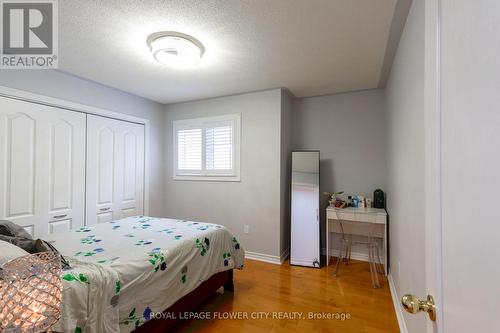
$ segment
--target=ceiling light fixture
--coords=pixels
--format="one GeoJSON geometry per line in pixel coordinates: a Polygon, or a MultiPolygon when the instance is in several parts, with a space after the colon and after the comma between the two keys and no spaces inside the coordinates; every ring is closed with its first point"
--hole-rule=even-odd
{"type": "Polygon", "coordinates": [[[147,43],[155,59],[159,62],[173,68],[191,68],[196,66],[199,62],[205,51],[203,44],[195,38],[189,35],[183,33],[170,31],[152,33],[147,39],[147,43]]]}

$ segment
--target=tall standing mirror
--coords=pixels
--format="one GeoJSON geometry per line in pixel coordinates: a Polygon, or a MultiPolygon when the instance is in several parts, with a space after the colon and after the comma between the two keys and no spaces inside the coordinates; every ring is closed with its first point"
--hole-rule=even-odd
{"type": "Polygon", "coordinates": [[[320,239],[319,197],[320,193],[319,188],[320,173],[319,175],[320,155],[319,151],[294,151],[292,155],[291,204],[291,248],[290,263],[293,265],[316,267],[320,267],[320,239]]]}

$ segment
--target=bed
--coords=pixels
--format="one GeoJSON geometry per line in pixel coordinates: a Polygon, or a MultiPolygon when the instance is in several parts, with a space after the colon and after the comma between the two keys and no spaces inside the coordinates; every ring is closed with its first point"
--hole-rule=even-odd
{"type": "Polygon", "coordinates": [[[130,332],[135,330],[139,332],[166,331],[176,321],[174,316],[162,317],[167,319],[154,319],[163,311],[178,312],[190,310],[218,288],[222,286],[232,291],[232,268],[243,268],[244,251],[236,238],[225,227],[215,224],[178,220],[137,216],[89,227],[83,227],[69,232],[51,236],[49,240],[69,262],[71,268],[62,272],[63,298],[61,309],[61,319],[53,330],[57,332],[130,332]]]}

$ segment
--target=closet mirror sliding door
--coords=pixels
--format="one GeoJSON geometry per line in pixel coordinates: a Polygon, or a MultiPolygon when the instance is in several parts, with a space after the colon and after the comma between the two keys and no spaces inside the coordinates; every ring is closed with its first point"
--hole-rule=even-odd
{"type": "Polygon", "coordinates": [[[131,216],[143,214],[144,200],[144,150],[145,130],[143,125],[92,115],[87,115],[87,164],[86,217],[87,225],[93,225],[131,216]]]}
{"type": "Polygon", "coordinates": [[[85,114],[8,98],[0,97],[0,219],[9,220],[22,226],[33,236],[42,238],[49,234],[64,231],[84,225],[85,173],[85,114]]]}

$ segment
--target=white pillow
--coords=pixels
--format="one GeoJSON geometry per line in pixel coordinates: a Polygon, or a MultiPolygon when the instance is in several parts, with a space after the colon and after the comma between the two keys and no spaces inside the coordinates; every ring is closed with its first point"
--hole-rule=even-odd
{"type": "Polygon", "coordinates": [[[12,244],[8,242],[0,240],[0,266],[4,264],[8,261],[17,258],[21,256],[28,255],[29,253],[19,247],[12,244]]]}

